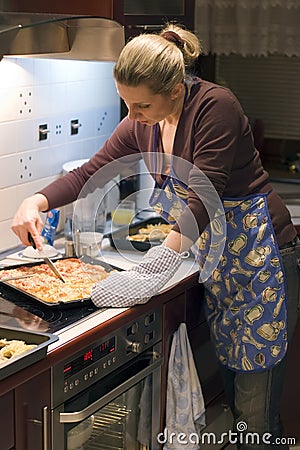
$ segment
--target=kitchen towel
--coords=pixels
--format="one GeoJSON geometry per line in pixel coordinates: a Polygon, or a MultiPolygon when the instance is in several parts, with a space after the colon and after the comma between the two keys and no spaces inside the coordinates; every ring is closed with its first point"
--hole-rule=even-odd
{"type": "Polygon", "coordinates": [[[186,324],[182,322],[177,331],[174,333],[172,343],[168,367],[167,395],[166,404],[166,426],[164,432],[164,450],[178,449],[191,450],[195,450],[199,448],[200,432],[205,426],[205,409],[204,400],[187,333],[186,324]]]}

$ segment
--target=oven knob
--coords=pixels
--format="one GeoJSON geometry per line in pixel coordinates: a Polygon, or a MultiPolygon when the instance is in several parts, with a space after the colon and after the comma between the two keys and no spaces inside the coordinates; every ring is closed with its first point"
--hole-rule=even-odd
{"type": "Polygon", "coordinates": [[[138,330],[138,324],[139,323],[135,322],[127,329],[127,336],[136,334],[138,330]]]}
{"type": "Polygon", "coordinates": [[[132,342],[128,347],[127,351],[132,353],[139,353],[140,351],[141,344],[138,342],[132,342]]]}

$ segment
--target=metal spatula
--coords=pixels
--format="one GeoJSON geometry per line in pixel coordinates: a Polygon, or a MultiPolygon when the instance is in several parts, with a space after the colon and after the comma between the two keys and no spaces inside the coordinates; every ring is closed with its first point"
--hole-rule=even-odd
{"type": "MultiPolygon", "coordinates": [[[[46,256],[39,252],[41,257],[50,268],[53,272],[61,281],[65,283],[65,280],[59,271],[51,260],[46,256]]],[[[28,235],[28,239],[34,249],[36,249],[36,246],[31,234],[29,232],[28,235]]]]}

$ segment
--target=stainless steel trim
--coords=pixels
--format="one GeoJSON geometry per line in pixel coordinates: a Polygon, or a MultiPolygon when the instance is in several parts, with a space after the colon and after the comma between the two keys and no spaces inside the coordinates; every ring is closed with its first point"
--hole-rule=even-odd
{"type": "Polygon", "coordinates": [[[56,14],[16,13],[0,11],[0,61],[3,55],[34,56],[50,58],[92,61],[116,61],[125,42],[124,27],[114,20],[95,16],[80,16],[56,14]]]}
{"type": "Polygon", "coordinates": [[[128,30],[129,29],[146,30],[159,30],[163,28],[163,25],[159,24],[155,24],[141,25],[137,24],[135,25],[127,25],[128,30]]]}
{"type": "Polygon", "coordinates": [[[46,405],[43,409],[43,416],[42,420],[43,430],[43,450],[48,450],[48,408],[46,405]]]}
{"type": "Polygon", "coordinates": [[[71,123],[71,128],[73,129],[77,129],[81,127],[81,124],[79,123],[71,123]]]}
{"type": "Polygon", "coordinates": [[[50,133],[50,129],[39,129],[39,132],[42,134],[46,134],[50,133]]]}
{"type": "Polygon", "coordinates": [[[89,406],[81,411],[68,413],[63,412],[59,414],[60,423],[75,423],[80,422],[88,417],[93,414],[115,398],[132,387],[133,386],[152,373],[156,369],[160,367],[162,363],[162,355],[157,352],[153,352],[153,356],[154,362],[147,367],[130,378],[89,406]]]}

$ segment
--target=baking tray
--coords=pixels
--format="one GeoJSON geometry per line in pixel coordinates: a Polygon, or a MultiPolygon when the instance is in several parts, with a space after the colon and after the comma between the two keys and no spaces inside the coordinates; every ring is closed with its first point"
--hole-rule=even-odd
{"type": "Polygon", "coordinates": [[[6,362],[0,364],[0,381],[7,377],[12,375],[28,366],[37,362],[45,357],[47,353],[47,349],[49,345],[58,340],[58,336],[53,334],[32,332],[24,331],[18,328],[8,327],[0,327],[0,338],[10,340],[14,339],[23,341],[27,344],[36,344],[36,347],[24,353],[14,357],[6,362]]]}
{"type": "Polygon", "coordinates": [[[118,229],[106,236],[109,238],[111,246],[117,249],[126,250],[138,250],[142,252],[148,251],[152,246],[160,245],[162,242],[162,240],[148,242],[131,241],[126,239],[127,236],[130,235],[138,234],[139,229],[146,227],[147,225],[168,224],[167,221],[160,217],[155,217],[149,219],[140,221],[129,226],[125,226],[118,229]]]}
{"type": "MultiPolygon", "coordinates": [[[[20,295],[26,300],[32,301],[41,305],[52,308],[57,308],[57,307],[65,309],[65,308],[76,307],[80,306],[84,303],[85,304],[92,303],[91,298],[82,298],[74,300],[67,302],[62,301],[52,302],[48,302],[33,295],[17,287],[12,285],[8,282],[2,282],[0,279],[0,284],[4,285],[13,295],[14,293],[20,295]]],[[[109,264],[103,261],[98,260],[88,256],[84,256],[79,258],[81,262],[88,263],[94,265],[99,265],[103,267],[107,272],[118,270],[120,271],[121,269],[115,266],[109,264]]],[[[13,269],[24,267],[37,267],[42,264],[45,264],[44,261],[36,261],[38,262],[33,262],[19,265],[7,266],[0,269],[0,274],[2,270],[6,270],[13,269]]],[[[60,258],[60,260],[75,259],[72,257],[68,258],[60,258]]]]}

